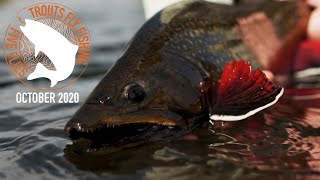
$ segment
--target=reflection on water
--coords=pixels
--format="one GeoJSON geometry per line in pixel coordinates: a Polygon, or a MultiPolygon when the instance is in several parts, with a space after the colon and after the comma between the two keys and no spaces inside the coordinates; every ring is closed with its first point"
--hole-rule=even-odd
{"type": "Polygon", "coordinates": [[[134,174],[140,172],[142,176],[153,179],[160,178],[171,178],[176,177],[190,179],[197,177],[206,178],[228,179],[233,178],[256,178],[261,176],[270,178],[275,177],[305,178],[307,176],[317,178],[320,171],[320,112],[319,105],[310,106],[313,100],[309,100],[307,107],[300,101],[292,100],[293,96],[286,96],[281,101],[271,108],[250,118],[245,121],[226,123],[218,122],[198,130],[195,133],[197,140],[176,140],[175,142],[151,144],[133,148],[118,149],[97,153],[83,153],[78,151],[81,147],[76,147],[68,146],[65,150],[65,157],[72,162],[80,169],[97,172],[109,172],[115,174],[134,174]]]}
{"type": "MultiPolygon", "coordinates": [[[[65,124],[80,105],[74,104],[32,104],[24,105],[14,103],[16,91],[31,91],[19,83],[11,75],[1,59],[0,74],[0,92],[1,96],[0,117],[0,178],[18,179],[22,177],[30,179],[41,178],[45,179],[66,178],[70,179],[77,178],[106,178],[114,179],[123,178],[138,179],[144,177],[148,179],[162,179],[167,178],[193,179],[197,178],[208,179],[254,179],[259,177],[274,178],[293,178],[300,179],[311,178],[318,179],[320,172],[320,90],[303,91],[299,90],[287,90],[287,95],[276,105],[244,121],[231,123],[220,123],[210,124],[196,131],[189,140],[177,140],[173,142],[158,143],[143,145],[132,144],[125,147],[114,147],[100,153],[84,153],[78,150],[88,142],[83,141],[70,147],[71,141],[62,133],[65,124]]],[[[83,17],[91,31],[93,42],[93,56],[85,75],[79,81],[66,89],[66,91],[79,92],[82,101],[100,80],[108,67],[119,55],[123,46],[143,22],[143,15],[139,0],[104,1],[100,0],[88,1],[87,0],[62,2],[71,7],[83,17]]],[[[7,24],[7,15],[26,5],[18,1],[12,1],[0,8],[0,19],[3,24],[7,24]]],[[[1,32],[5,27],[0,27],[1,32]]]]}

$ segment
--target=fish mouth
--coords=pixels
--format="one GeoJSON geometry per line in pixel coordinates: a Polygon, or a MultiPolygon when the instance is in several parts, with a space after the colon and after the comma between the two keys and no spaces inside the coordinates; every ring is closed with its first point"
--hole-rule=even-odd
{"type": "Polygon", "coordinates": [[[73,141],[73,145],[78,145],[75,147],[81,147],[81,152],[89,152],[96,151],[103,152],[116,147],[122,148],[123,147],[136,146],[132,144],[143,144],[151,142],[161,141],[161,142],[173,140],[196,129],[200,125],[203,120],[199,115],[191,118],[184,117],[173,111],[167,110],[148,109],[125,113],[120,114],[116,112],[112,114],[112,111],[103,110],[91,105],[85,105],[76,112],[66,125],[64,130],[66,135],[73,141]],[[85,147],[81,146],[86,143],[85,147]]]}
{"type": "Polygon", "coordinates": [[[126,144],[138,142],[142,142],[162,140],[164,139],[169,140],[175,137],[180,134],[184,129],[178,126],[170,126],[157,123],[128,123],[124,124],[116,124],[118,125],[105,124],[99,125],[94,128],[90,128],[68,127],[66,133],[75,143],[78,141],[88,140],[91,142],[89,146],[85,148],[85,152],[93,152],[98,151],[104,149],[108,147],[116,146],[120,146],[126,144]]]}

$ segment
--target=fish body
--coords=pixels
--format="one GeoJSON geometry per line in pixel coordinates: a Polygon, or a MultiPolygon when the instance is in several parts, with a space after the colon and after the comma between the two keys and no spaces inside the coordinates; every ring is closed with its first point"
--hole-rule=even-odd
{"type": "MultiPolygon", "coordinates": [[[[244,43],[245,39],[239,27],[239,18],[247,17],[259,12],[272,21],[277,29],[277,36],[281,37],[295,28],[296,22],[303,18],[297,11],[300,7],[298,3],[288,2],[258,1],[259,3],[252,5],[246,3],[235,6],[218,5],[202,1],[185,1],[168,7],[158,13],[145,23],[128,44],[123,54],[93,91],[84,104],[67,124],[64,131],[73,141],[81,138],[90,139],[93,143],[93,148],[138,141],[168,140],[182,135],[191,132],[209,119],[230,121],[243,119],[275,103],[283,93],[283,89],[270,82],[260,70],[253,71],[249,62],[240,59],[251,60],[255,59],[254,50],[250,49],[252,42],[244,43]]],[[[259,67],[259,63],[251,61],[253,67],[259,67]]]]}
{"type": "Polygon", "coordinates": [[[39,22],[33,20],[25,19],[26,25],[24,26],[19,26],[25,36],[34,44],[35,48],[35,58],[41,50],[49,58],[54,65],[56,70],[50,70],[45,67],[40,63],[37,64],[34,72],[30,74],[27,78],[29,80],[40,78],[46,78],[50,79],[51,83],[51,87],[53,87],[60,81],[64,80],[70,76],[74,68],[75,64],[75,60],[76,54],[78,50],[78,46],[71,43],[61,34],[54,29],[40,22],[39,22]]]}

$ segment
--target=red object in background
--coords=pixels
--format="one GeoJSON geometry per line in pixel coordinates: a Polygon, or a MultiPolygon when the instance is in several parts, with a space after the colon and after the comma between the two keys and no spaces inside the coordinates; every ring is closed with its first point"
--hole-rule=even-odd
{"type": "Polygon", "coordinates": [[[284,99],[288,99],[293,100],[296,102],[296,106],[303,108],[316,107],[320,107],[320,89],[316,88],[312,89],[294,89],[296,88],[290,89],[291,88],[284,90],[284,99]]]}
{"type": "Polygon", "coordinates": [[[275,61],[271,66],[271,71],[276,74],[287,74],[305,69],[310,68],[318,64],[320,65],[320,41],[310,40],[305,40],[300,43],[297,47],[283,53],[279,54],[275,61]]]}
{"type": "Polygon", "coordinates": [[[294,59],[294,64],[293,68],[294,71],[298,71],[312,67],[318,64],[320,64],[320,41],[306,40],[308,41],[303,41],[300,45],[297,53],[295,58],[294,59]]]}

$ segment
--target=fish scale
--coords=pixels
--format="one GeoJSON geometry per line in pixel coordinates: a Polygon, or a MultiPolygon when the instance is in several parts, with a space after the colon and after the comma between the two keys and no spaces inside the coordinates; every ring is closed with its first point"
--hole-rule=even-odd
{"type": "MultiPolygon", "coordinates": [[[[246,39],[249,27],[245,22],[254,20],[257,12],[266,14],[263,16],[259,16],[261,21],[270,20],[275,24],[267,23],[269,33],[276,32],[281,41],[285,41],[285,36],[295,29],[296,22],[309,17],[301,15],[303,7],[299,1],[282,2],[264,1],[254,1],[255,3],[241,3],[235,6],[220,5],[198,0],[187,0],[170,6],[159,12],[147,21],[135,35],[126,47],[125,51],[93,91],[86,101],[65,127],[65,133],[74,140],[82,136],[75,128],[76,124],[80,123],[82,128],[86,129],[104,125],[104,134],[117,138],[106,137],[102,138],[93,135],[88,138],[94,142],[99,142],[101,147],[105,145],[113,145],[138,141],[147,141],[170,140],[191,132],[204,123],[210,120],[236,121],[245,119],[276,103],[285,90],[269,81],[262,71],[254,69],[260,65],[255,45],[249,47],[251,39],[246,39]],[[101,103],[97,97],[108,97],[109,103],[101,103]],[[138,129],[146,129],[143,131],[135,131],[138,129]],[[130,127],[124,126],[131,123],[130,127]],[[111,129],[112,125],[118,125],[111,129]],[[153,128],[148,128],[151,124],[153,128]]],[[[268,42],[268,33],[261,42],[254,39],[260,48],[270,48],[273,42],[268,42]]]]}

